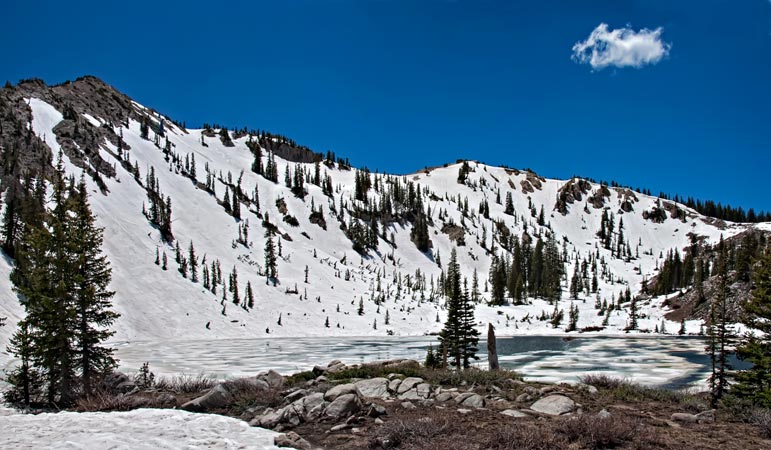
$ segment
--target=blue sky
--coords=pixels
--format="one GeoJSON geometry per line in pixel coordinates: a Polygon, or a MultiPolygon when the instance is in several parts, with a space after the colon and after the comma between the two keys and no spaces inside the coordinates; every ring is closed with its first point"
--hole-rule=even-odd
{"type": "MultiPolygon", "coordinates": [[[[289,0],[270,2],[157,2],[9,1],[0,17],[0,35],[6,43],[0,65],[0,81],[39,77],[53,84],[85,74],[95,74],[139,101],[191,126],[212,122],[278,131],[318,151],[333,150],[359,166],[401,173],[464,158],[534,170],[548,177],[584,176],[764,210],[771,210],[767,181],[771,163],[771,2],[767,0],[599,0],[595,1],[545,0],[534,2],[478,0],[289,0]],[[632,56],[638,67],[624,66],[624,55],[606,54],[606,66],[593,67],[573,57],[575,43],[586,42],[601,24],[607,24],[606,39],[614,30],[629,29],[628,39],[655,37],[632,56]]],[[[624,50],[617,34],[598,48],[624,50]]]]}

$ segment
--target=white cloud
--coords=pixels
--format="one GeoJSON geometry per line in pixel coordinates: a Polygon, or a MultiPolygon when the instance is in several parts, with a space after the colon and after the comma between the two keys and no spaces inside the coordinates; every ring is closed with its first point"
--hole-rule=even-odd
{"type": "Polygon", "coordinates": [[[646,65],[655,64],[670,53],[671,44],[661,41],[661,35],[663,30],[660,26],[654,30],[644,29],[636,32],[630,28],[624,28],[609,30],[607,24],[601,22],[592,32],[586,40],[577,42],[572,48],[573,52],[572,59],[581,64],[589,64],[594,70],[600,70],[609,66],[614,66],[619,68],[630,67],[640,68],[646,65]]]}

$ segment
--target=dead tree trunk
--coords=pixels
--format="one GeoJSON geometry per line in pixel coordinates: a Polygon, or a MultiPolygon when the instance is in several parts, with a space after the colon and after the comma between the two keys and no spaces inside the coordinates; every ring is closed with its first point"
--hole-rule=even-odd
{"type": "Polygon", "coordinates": [[[490,322],[488,325],[488,333],[487,342],[488,354],[489,370],[493,371],[499,369],[499,365],[496,344],[496,339],[493,325],[490,322]]]}

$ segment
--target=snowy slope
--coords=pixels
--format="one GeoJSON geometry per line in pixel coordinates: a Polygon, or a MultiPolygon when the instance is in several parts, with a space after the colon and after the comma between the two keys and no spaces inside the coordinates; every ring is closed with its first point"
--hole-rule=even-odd
{"type": "Polygon", "coordinates": [[[159,409],[141,409],[125,412],[93,413],[79,413],[67,412],[36,414],[18,414],[8,409],[0,409],[0,425],[3,431],[0,435],[0,448],[29,449],[138,449],[169,449],[192,448],[260,450],[277,450],[273,440],[278,433],[255,427],[251,427],[244,421],[219,415],[197,414],[179,410],[159,409]]]}
{"type": "MultiPolygon", "coordinates": [[[[226,337],[420,335],[440,330],[445,314],[442,300],[431,293],[431,282],[436,283],[442,269],[410,241],[411,224],[394,224],[385,231],[395,237],[396,249],[380,238],[378,250],[363,257],[354,251],[331,211],[353,203],[355,171],[321,166],[321,170],[332,178],[334,193],[329,199],[319,187],[306,182],[306,199],[297,199],[282,182],[286,164],[294,171],[296,164],[277,158],[279,181],[277,185],[250,171],[254,156],[245,144],[249,137],[234,139],[235,147],[225,147],[218,137],[202,137],[202,130],[182,130],[166,122],[166,133],[174,152],[183,160],[194,155],[198,182],[203,180],[207,163],[215,177],[235,181],[243,170],[242,188],[247,194],[259,189],[261,212],[293,240],[282,239],[278,286],[267,285],[262,272],[265,237],[261,219],[242,204],[240,223],[218,205],[227,187],[221,180],[215,181],[216,197],[202,189],[165,160],[161,148],[140,137],[140,123],[131,120],[128,128],[114,128],[131,148],[127,154],[131,166],[138,165],[142,183],[151,166],[155,170],[161,192],[173,199],[173,233],[185,255],[191,240],[200,259],[219,260],[225,279],[235,266],[242,300],[247,280],[255,290],[255,309],[248,311],[228,301],[221,305],[221,285],[216,296],[178,273],[173,246],[163,242],[158,230],[141,213],[148,204],[145,189],[115,156],[117,147],[105,141],[99,150],[103,158],[114,165],[118,176],[104,179],[109,193],[103,194],[88,176],[90,200],[99,225],[105,229],[105,251],[113,267],[114,308],[123,315],[116,324],[117,340],[151,340],[214,339],[226,337]],[[421,291],[408,289],[404,280],[418,271],[426,276],[427,287],[421,291]],[[275,201],[283,197],[289,213],[299,220],[298,228],[284,223],[275,201]],[[311,203],[324,209],[327,231],[310,222],[311,203]],[[156,249],[169,255],[169,270],[163,271],[155,262],[156,249]],[[236,243],[239,227],[247,223],[249,247],[236,243]],[[376,306],[378,279],[386,302],[376,306]],[[364,315],[356,314],[360,299],[364,306],[364,315]],[[299,294],[286,293],[297,286],[299,294]],[[391,321],[385,324],[386,310],[391,321]],[[307,265],[308,283],[304,282],[307,265]]],[[[466,228],[465,246],[458,248],[459,263],[469,284],[476,269],[482,291],[491,261],[493,222],[475,213],[486,198],[492,219],[503,221],[513,234],[520,236],[526,226],[531,236],[547,229],[538,225],[528,206],[545,211],[546,221],[568,253],[560,309],[569,310],[568,287],[574,264],[592,253],[605,260],[609,274],[599,280],[599,294],[582,294],[576,304],[580,310],[578,327],[598,326],[603,319],[593,307],[597,297],[610,301],[628,288],[638,294],[643,279],[652,277],[662,260],[659,256],[674,248],[682,250],[690,243],[689,233],[704,236],[709,243],[741,232],[750,226],[730,223],[722,229],[682,205],[688,216],[685,222],[670,218],[658,224],[643,218],[642,213],[656,207],[658,199],[637,193],[632,212],[621,212],[624,191],[612,188],[604,203],[610,212],[623,220],[625,237],[639,257],[629,261],[612,257],[596,238],[602,211],[581,200],[569,205],[566,216],[553,209],[560,189],[569,181],[545,179],[528,194],[522,185],[538,184],[534,175],[472,162],[466,184],[457,183],[459,164],[399,177],[429,190],[424,203],[429,206],[434,224],[429,230],[434,252],[446,263],[455,244],[440,229],[448,221],[466,228]],[[495,202],[498,191],[502,199],[511,191],[516,215],[504,215],[504,205],[495,202]],[[456,198],[467,199],[471,214],[463,220],[456,198]],[[487,233],[485,247],[480,246],[484,227],[487,233]]],[[[501,335],[565,333],[564,326],[557,329],[533,318],[554,308],[542,299],[529,299],[529,305],[490,307],[482,303],[476,309],[480,329],[492,321],[501,335]]],[[[59,149],[53,129],[62,118],[62,113],[40,99],[31,98],[32,128],[57,154],[59,149]]],[[[7,281],[8,260],[0,264],[0,313],[15,321],[21,314],[7,281]]],[[[640,328],[651,330],[662,322],[661,298],[641,306],[640,328]]],[[[627,311],[615,311],[603,333],[621,333],[628,320],[627,311]]],[[[81,170],[65,159],[67,171],[79,177],[81,170]]],[[[107,122],[90,114],[85,119],[94,126],[107,122]]],[[[688,332],[698,332],[700,323],[689,322],[688,332]]],[[[0,329],[2,343],[11,330],[11,326],[0,329]]],[[[373,202],[380,195],[372,189],[367,193],[373,202]]],[[[674,332],[680,324],[668,323],[665,328],[674,332]]],[[[300,165],[313,173],[313,164],[300,165]]],[[[600,187],[592,184],[589,196],[600,187]]]]}

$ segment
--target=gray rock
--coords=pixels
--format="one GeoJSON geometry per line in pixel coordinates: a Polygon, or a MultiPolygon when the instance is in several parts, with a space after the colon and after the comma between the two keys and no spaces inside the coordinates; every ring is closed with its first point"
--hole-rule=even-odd
{"type": "Polygon", "coordinates": [[[388,389],[389,383],[386,378],[371,378],[373,379],[363,380],[355,383],[355,386],[358,390],[361,396],[371,398],[388,398],[389,394],[388,389]]]}
{"type": "Polygon", "coordinates": [[[325,416],[337,419],[345,417],[357,412],[361,409],[361,404],[356,394],[351,393],[338,396],[325,408],[324,413],[325,416]]]}
{"type": "Polygon", "coordinates": [[[310,394],[310,391],[309,391],[305,389],[299,389],[288,394],[284,397],[287,402],[291,403],[304,397],[310,394]]]}
{"type": "Polygon", "coordinates": [[[531,386],[526,386],[523,391],[528,394],[535,398],[539,396],[540,396],[540,391],[537,389],[531,386]]]}
{"type": "Polygon", "coordinates": [[[255,426],[264,428],[271,429],[275,428],[281,422],[283,418],[283,409],[278,411],[268,411],[260,415],[256,416],[249,422],[251,426],[255,426]]]}
{"type": "Polygon", "coordinates": [[[417,385],[415,389],[417,394],[420,398],[422,398],[426,399],[430,397],[432,392],[432,387],[430,384],[426,383],[421,383],[417,385]]]}
{"type": "Polygon", "coordinates": [[[460,408],[456,410],[462,414],[467,414],[473,412],[471,411],[473,410],[464,408],[460,408]]]}
{"type": "Polygon", "coordinates": [[[698,419],[699,423],[714,423],[715,421],[715,410],[708,410],[710,411],[706,411],[696,414],[696,416],[698,419]]]}
{"type": "Polygon", "coordinates": [[[407,409],[416,409],[416,406],[412,403],[408,401],[406,401],[401,403],[402,408],[407,409]]]}
{"type": "Polygon", "coordinates": [[[422,378],[412,377],[404,379],[397,389],[397,394],[401,394],[411,389],[424,381],[422,378]]]}
{"type": "Polygon", "coordinates": [[[436,401],[443,402],[448,401],[453,399],[457,394],[452,392],[442,392],[435,397],[436,401]]]}
{"type": "Polygon", "coordinates": [[[529,402],[533,400],[533,398],[530,394],[526,393],[521,393],[515,400],[516,402],[521,403],[525,403],[529,402]]]}
{"type": "Polygon", "coordinates": [[[677,422],[694,423],[698,423],[698,418],[696,415],[687,413],[672,413],[670,420],[677,422]]]}
{"type": "Polygon", "coordinates": [[[318,376],[314,381],[317,383],[324,383],[329,381],[329,380],[326,376],[320,375],[322,376],[318,376]]]}
{"type": "Polygon", "coordinates": [[[372,405],[371,403],[369,410],[367,414],[370,417],[376,418],[387,414],[387,412],[386,408],[380,405],[373,403],[372,405]]]}
{"type": "Polygon", "coordinates": [[[715,420],[715,410],[710,410],[698,414],[678,413],[673,413],[671,417],[672,421],[688,423],[713,423],[715,420]]]}
{"type": "Polygon", "coordinates": [[[543,395],[550,393],[558,389],[558,387],[556,386],[550,385],[552,386],[546,386],[542,387],[539,391],[540,394],[543,395]]]}
{"type": "Polygon", "coordinates": [[[265,374],[257,377],[266,382],[270,388],[279,389],[283,387],[285,382],[285,378],[277,372],[270,370],[265,374]]]}
{"type": "Polygon", "coordinates": [[[558,416],[557,415],[566,414],[572,412],[576,407],[576,403],[571,399],[563,395],[550,395],[539,400],[529,407],[531,410],[545,414],[558,416]]]}
{"type": "Polygon", "coordinates": [[[289,447],[293,448],[297,450],[311,450],[312,446],[309,442],[305,440],[294,432],[291,431],[287,433],[278,435],[274,439],[274,444],[279,447],[289,447]]]}
{"type": "Polygon", "coordinates": [[[597,388],[595,386],[584,384],[579,384],[578,387],[581,390],[591,395],[595,395],[599,392],[597,388]]]}
{"type": "Polygon", "coordinates": [[[101,383],[103,389],[110,392],[116,392],[127,393],[134,389],[136,386],[132,379],[125,373],[115,371],[106,376],[101,383]]]}
{"type": "Polygon", "coordinates": [[[188,411],[200,412],[223,407],[231,401],[233,397],[224,382],[215,386],[205,394],[182,405],[181,408],[188,411]]]}
{"type": "Polygon", "coordinates": [[[468,407],[477,408],[483,408],[485,405],[485,399],[481,396],[477,394],[473,394],[461,402],[460,405],[468,407]]]}
{"type": "Polygon", "coordinates": [[[612,416],[610,412],[609,413],[606,409],[602,409],[597,415],[598,418],[603,419],[607,419],[611,417],[612,416]]]}
{"type": "Polygon", "coordinates": [[[398,389],[400,385],[402,382],[402,380],[397,378],[398,379],[393,379],[389,382],[388,389],[391,392],[396,394],[398,393],[398,389]]]}
{"type": "Polygon", "coordinates": [[[398,398],[402,400],[420,400],[424,398],[420,396],[419,396],[417,391],[416,389],[412,389],[398,395],[398,398]]]}
{"type": "Polygon", "coordinates": [[[231,391],[241,389],[267,390],[271,387],[266,381],[258,377],[251,377],[247,378],[242,378],[223,383],[228,390],[231,391]]]}
{"type": "Polygon", "coordinates": [[[337,385],[329,389],[324,395],[325,400],[332,401],[342,395],[350,394],[354,394],[358,395],[358,391],[356,385],[352,383],[337,385]]]}
{"type": "Polygon", "coordinates": [[[384,422],[381,418],[377,417],[379,418],[375,418],[374,423],[377,424],[383,424],[384,422]]]}
{"type": "Polygon", "coordinates": [[[348,424],[344,423],[343,424],[339,424],[334,426],[331,428],[330,427],[330,432],[335,432],[344,430],[348,428],[349,426],[348,424]]]}
{"type": "Polygon", "coordinates": [[[464,392],[459,394],[458,394],[454,399],[456,403],[461,404],[468,398],[474,395],[477,395],[472,392],[464,392]]]}
{"type": "Polygon", "coordinates": [[[516,418],[520,418],[529,417],[529,415],[520,411],[512,409],[506,409],[508,410],[501,411],[501,414],[511,417],[516,418]]]}

